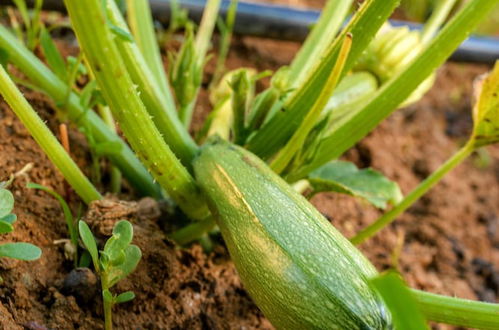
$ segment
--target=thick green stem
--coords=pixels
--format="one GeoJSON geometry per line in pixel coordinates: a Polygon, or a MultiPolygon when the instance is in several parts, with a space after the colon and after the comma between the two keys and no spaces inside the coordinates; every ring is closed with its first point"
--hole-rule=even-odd
{"type": "Polygon", "coordinates": [[[204,220],[190,224],[175,232],[170,235],[170,238],[174,240],[178,245],[184,245],[199,239],[203,237],[206,233],[215,227],[215,223],[214,218],[210,216],[204,220]]]}
{"type": "MultiPolygon", "coordinates": [[[[168,87],[168,93],[165,93],[160,87],[136,43],[132,41],[115,38],[115,42],[118,47],[118,51],[122,57],[125,66],[133,82],[137,84],[140,97],[149,115],[154,118],[155,125],[163,137],[165,141],[175,154],[182,161],[183,165],[189,168],[192,160],[197,150],[197,146],[192,138],[179,120],[171,94],[168,87]]],[[[117,26],[126,31],[128,30],[126,23],[114,1],[108,1],[109,10],[108,14],[111,21],[117,26]]]]}
{"type": "Polygon", "coordinates": [[[456,0],[443,0],[437,2],[437,6],[432,14],[430,18],[426,23],[423,29],[421,41],[423,44],[427,44],[433,37],[437,30],[438,30],[449,14],[456,2],[456,0]]]}
{"type": "Polygon", "coordinates": [[[276,173],[280,174],[286,167],[299,150],[301,149],[308,135],[315,125],[323,110],[327,104],[339,80],[351,47],[352,41],[352,36],[348,33],[345,37],[335,65],[325,85],[314,104],[300,125],[286,145],[283,147],[271,163],[271,167],[276,173]]]}
{"type": "Polygon", "coordinates": [[[290,66],[290,75],[289,79],[291,83],[291,88],[299,86],[301,81],[307,73],[318,60],[327,47],[334,39],[340,28],[344,22],[346,16],[352,4],[353,0],[336,0],[327,2],[317,23],[313,27],[306,40],[296,55],[290,66]]]}
{"type": "Polygon", "coordinates": [[[134,36],[135,40],[143,55],[148,66],[155,77],[158,84],[163,94],[168,94],[168,98],[173,101],[163,64],[160,51],[156,37],[149,2],[148,0],[127,0],[127,16],[128,22],[134,36]]]}
{"type": "MultiPolygon", "coordinates": [[[[142,195],[146,195],[158,198],[162,197],[158,185],[154,184],[152,178],[147,171],[124,141],[117,135],[111,131],[99,116],[94,111],[84,108],[81,104],[80,99],[76,94],[71,93],[65,107],[61,109],[70,120],[77,125],[89,128],[98,143],[109,143],[117,145],[114,152],[106,156],[110,159],[113,164],[117,165],[134,188],[142,195]]],[[[18,67],[26,76],[53,99],[56,103],[60,103],[64,102],[67,92],[68,86],[51,71],[31,52],[23,45],[4,27],[0,24],[0,48],[4,49],[9,55],[8,60],[18,67]]]]}
{"type": "MultiPolygon", "coordinates": [[[[221,0],[208,0],[205,7],[200,25],[195,39],[196,61],[196,66],[202,70],[206,61],[206,56],[208,48],[214,29],[217,19],[220,6],[221,0]]],[[[197,95],[199,94],[200,86],[197,86],[194,96],[190,103],[180,109],[180,117],[183,123],[186,128],[190,127],[194,108],[197,100],[197,95]]]]}
{"type": "Polygon", "coordinates": [[[112,303],[110,302],[104,301],[103,304],[105,324],[105,330],[111,330],[113,329],[112,318],[112,303]]]}
{"type": "Polygon", "coordinates": [[[217,19],[221,0],[208,0],[206,6],[204,10],[202,19],[200,24],[199,29],[196,35],[195,44],[197,55],[198,66],[201,67],[204,65],[206,55],[208,48],[214,29],[217,19]]]}
{"type": "Polygon", "coordinates": [[[156,128],[150,116],[140,98],[114,41],[117,36],[111,34],[100,0],[66,0],[65,3],[81,47],[96,77],[97,81],[106,100],[125,135],[140,158],[149,169],[158,182],[164,187],[172,198],[188,216],[194,219],[204,218],[208,212],[205,202],[193,178],[165,142],[163,138],[156,128]]]}
{"type": "Polygon", "coordinates": [[[462,327],[481,329],[499,329],[499,304],[495,304],[475,301],[470,300],[444,296],[416,290],[412,290],[412,292],[418,302],[423,313],[427,319],[437,322],[455,325],[462,327]]]}
{"type": "Polygon", "coordinates": [[[227,12],[226,16],[226,20],[223,26],[223,29],[219,29],[221,36],[219,51],[217,58],[215,69],[212,80],[211,79],[209,90],[211,90],[218,83],[224,72],[225,68],[225,62],[229,51],[236,14],[237,10],[238,0],[231,0],[227,12]]]}
{"type": "Polygon", "coordinates": [[[369,226],[362,230],[350,240],[354,244],[359,244],[376,234],[382,229],[395,220],[395,218],[401,214],[423,195],[427,192],[441,180],[443,176],[458,165],[474,151],[472,144],[467,144],[456,153],[434,172],[413,190],[397,205],[393,209],[386,213],[369,226]]]}
{"type": "Polygon", "coordinates": [[[52,162],[62,173],[64,177],[75,191],[87,204],[95,200],[101,199],[101,195],[81,171],[62,146],[27,101],[1,65],[0,67],[0,92],[6,101],[34,138],[52,162]]]}
{"type": "Polygon", "coordinates": [[[113,301],[109,299],[104,294],[107,290],[108,293],[110,288],[108,284],[107,274],[103,272],[100,272],[101,285],[102,291],[103,304],[104,318],[105,326],[105,330],[112,330],[113,328],[112,315],[113,301]]]}

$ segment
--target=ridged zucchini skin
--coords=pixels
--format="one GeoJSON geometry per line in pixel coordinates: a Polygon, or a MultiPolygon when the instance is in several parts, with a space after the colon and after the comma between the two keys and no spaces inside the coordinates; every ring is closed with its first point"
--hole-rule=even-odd
{"type": "Polygon", "coordinates": [[[376,270],[368,260],[322,216],[308,201],[295,191],[260,159],[244,149],[216,139],[203,147],[193,163],[196,178],[207,199],[245,288],[268,319],[279,329],[391,329],[391,318],[387,309],[379,296],[371,290],[366,279],[377,275],[376,270]]]}

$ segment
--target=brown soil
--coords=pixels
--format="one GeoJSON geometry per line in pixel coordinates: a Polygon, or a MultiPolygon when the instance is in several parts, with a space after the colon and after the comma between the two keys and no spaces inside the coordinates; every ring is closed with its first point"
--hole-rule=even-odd
{"type": "MultiPolygon", "coordinates": [[[[487,166],[478,166],[478,156],[468,160],[450,174],[433,190],[381,234],[360,247],[381,271],[395,264],[392,256],[399,246],[398,266],[411,286],[433,292],[473,299],[497,301],[499,293],[499,147],[485,150],[491,161],[487,166]]],[[[115,326],[120,329],[271,329],[271,325],[256,308],[242,286],[224,248],[220,244],[210,255],[205,255],[198,244],[186,249],[177,249],[164,235],[157,219],[159,206],[149,200],[134,202],[121,202],[111,199],[93,205],[86,217],[96,233],[106,234],[114,221],[123,218],[131,219],[135,230],[135,243],[143,250],[143,258],[137,270],[117,286],[118,291],[133,290],[137,296],[134,301],[116,307],[114,315],[115,326]]],[[[40,260],[31,263],[0,259],[0,275],[5,281],[0,287],[0,329],[102,329],[102,306],[91,275],[78,286],[63,285],[73,266],[64,256],[64,246],[52,243],[67,236],[62,212],[56,201],[42,192],[25,189],[26,181],[33,181],[50,187],[62,194],[65,188],[61,177],[3,101],[0,105],[0,181],[30,162],[35,167],[24,177],[18,178],[11,187],[16,199],[15,212],[19,218],[14,233],[0,237],[1,241],[29,241],[41,247],[44,253],[40,260]]],[[[345,156],[362,167],[372,166],[398,182],[405,194],[457,150],[471,130],[470,99],[472,80],[488,67],[450,63],[440,70],[435,88],[419,103],[394,114],[345,156]]],[[[237,39],[229,59],[229,67],[250,66],[261,69],[274,69],[289,62],[298,45],[250,38],[237,39]]],[[[333,194],[321,194],[312,201],[348,237],[380,215],[379,211],[354,198],[333,194]]],[[[43,95],[27,93],[29,100],[54,129],[57,124],[52,105],[43,95]]],[[[76,159],[82,166],[88,162],[84,141],[79,133],[73,130],[71,140],[76,159]]],[[[197,110],[197,124],[205,116],[208,103],[204,96],[197,110]]]]}

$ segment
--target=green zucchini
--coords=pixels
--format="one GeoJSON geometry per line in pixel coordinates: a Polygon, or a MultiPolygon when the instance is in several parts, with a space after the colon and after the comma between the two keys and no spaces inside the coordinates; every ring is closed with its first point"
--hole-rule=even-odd
{"type": "Polygon", "coordinates": [[[369,287],[367,280],[377,275],[376,270],[368,260],[322,216],[307,200],[297,193],[262,161],[248,151],[217,138],[203,147],[193,163],[196,178],[205,195],[244,285],[255,302],[274,326],[280,329],[391,329],[391,317],[380,297],[369,287]]]}

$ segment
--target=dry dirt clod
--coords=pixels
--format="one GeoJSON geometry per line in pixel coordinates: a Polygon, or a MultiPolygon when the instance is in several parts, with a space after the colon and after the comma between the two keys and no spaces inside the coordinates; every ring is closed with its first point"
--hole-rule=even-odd
{"type": "Polygon", "coordinates": [[[85,217],[85,220],[92,230],[93,234],[108,236],[112,236],[112,230],[116,222],[123,220],[130,220],[137,216],[138,206],[138,202],[133,202],[114,200],[107,197],[105,199],[92,202],[89,206],[89,209],[85,217]]]}
{"type": "Polygon", "coordinates": [[[152,198],[150,197],[145,197],[138,201],[137,218],[140,220],[157,220],[161,215],[161,208],[158,202],[152,198]]]}

